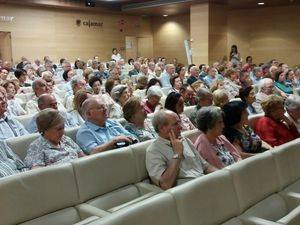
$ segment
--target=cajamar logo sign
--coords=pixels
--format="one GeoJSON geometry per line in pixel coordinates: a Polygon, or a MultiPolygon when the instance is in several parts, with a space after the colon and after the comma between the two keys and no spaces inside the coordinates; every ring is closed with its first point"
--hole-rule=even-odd
{"type": "Polygon", "coordinates": [[[79,28],[82,24],[82,26],[90,27],[88,28],[93,27],[101,27],[103,26],[103,22],[93,21],[89,20],[85,20],[83,21],[79,19],[76,20],[76,24],[79,28]]]}

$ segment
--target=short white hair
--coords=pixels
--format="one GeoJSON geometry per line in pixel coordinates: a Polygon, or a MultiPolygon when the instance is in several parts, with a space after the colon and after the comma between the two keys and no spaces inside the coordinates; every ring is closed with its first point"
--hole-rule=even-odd
{"type": "Polygon", "coordinates": [[[262,88],[265,87],[266,83],[270,81],[273,83],[273,80],[270,78],[264,78],[260,80],[258,84],[258,88],[260,92],[262,88]]]}
{"type": "Polygon", "coordinates": [[[161,92],[161,87],[154,85],[150,87],[147,92],[147,98],[149,98],[153,96],[155,96],[162,97],[163,95],[162,90],[161,92]]]}

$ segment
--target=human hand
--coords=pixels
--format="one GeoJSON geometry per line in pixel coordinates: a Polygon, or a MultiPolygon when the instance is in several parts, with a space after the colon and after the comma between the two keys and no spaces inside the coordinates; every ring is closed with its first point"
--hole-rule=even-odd
{"type": "Polygon", "coordinates": [[[169,134],[170,139],[171,143],[173,149],[175,154],[178,154],[181,158],[183,155],[183,148],[182,139],[176,137],[173,130],[171,130],[171,132],[169,134]]]}

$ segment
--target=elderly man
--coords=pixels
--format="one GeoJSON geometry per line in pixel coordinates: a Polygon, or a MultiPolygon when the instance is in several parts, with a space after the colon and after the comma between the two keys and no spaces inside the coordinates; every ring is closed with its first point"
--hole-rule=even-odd
{"type": "Polygon", "coordinates": [[[21,136],[28,134],[23,125],[15,119],[6,113],[7,109],[7,101],[6,92],[4,88],[0,86],[0,141],[10,138],[21,136]]]}
{"type": "Polygon", "coordinates": [[[167,87],[171,88],[172,86],[170,82],[170,78],[174,75],[175,71],[175,66],[172,64],[168,64],[165,66],[165,70],[161,75],[161,81],[162,87],[167,87]]]}
{"type": "Polygon", "coordinates": [[[68,112],[69,111],[74,109],[73,102],[75,94],[80,90],[83,89],[85,90],[86,88],[86,81],[84,79],[78,78],[72,78],[71,83],[72,91],[67,92],[65,98],[65,106],[68,112]]]}
{"type": "Polygon", "coordinates": [[[77,143],[86,154],[94,154],[116,148],[125,146],[133,142],[133,136],[121,126],[118,122],[108,119],[108,111],[104,102],[102,98],[98,96],[94,96],[85,100],[82,106],[82,110],[83,114],[86,119],[85,123],[81,126],[76,136],[77,143]]]}
{"type": "MultiPolygon", "coordinates": [[[[58,103],[55,96],[50,94],[43,94],[41,95],[40,95],[37,101],[38,105],[39,111],[41,111],[45,109],[50,108],[57,110],[58,110],[58,103]]],[[[64,117],[65,121],[65,127],[72,127],[76,126],[76,123],[75,118],[72,117],[71,114],[68,113],[63,111],[64,112],[60,112],[63,117],[64,117]]],[[[35,114],[32,119],[31,121],[26,128],[30,133],[34,133],[38,131],[36,121],[38,114],[35,114]]]]}
{"type": "Polygon", "coordinates": [[[259,92],[256,94],[255,99],[256,99],[254,103],[252,104],[255,109],[256,112],[259,113],[263,113],[262,107],[261,106],[261,102],[267,98],[269,96],[273,94],[274,94],[274,84],[272,79],[268,78],[263,78],[265,79],[260,80],[259,85],[259,92]]]}
{"type": "Polygon", "coordinates": [[[159,137],[148,147],[146,155],[146,167],[149,175],[152,181],[163,189],[165,190],[200,176],[204,175],[204,173],[208,173],[218,170],[205,161],[199,154],[189,139],[183,138],[180,137],[181,129],[181,119],[175,112],[161,110],[155,114],[152,122],[155,130],[158,133],[159,137]]]}
{"type": "Polygon", "coordinates": [[[290,98],[286,99],[284,104],[285,106],[286,112],[285,114],[291,123],[292,124],[294,124],[297,129],[299,134],[300,134],[300,97],[292,97],[294,98],[290,98]]]}
{"type": "Polygon", "coordinates": [[[140,71],[141,66],[140,62],[136,61],[135,61],[133,65],[134,67],[134,69],[130,71],[129,72],[129,76],[138,75],[140,71]]]}
{"type": "MultiPolygon", "coordinates": [[[[28,114],[34,114],[38,112],[39,112],[38,103],[37,101],[38,97],[42,95],[43,94],[48,94],[50,90],[49,91],[49,87],[44,79],[37,79],[39,80],[35,80],[32,84],[32,87],[34,94],[31,100],[30,100],[26,103],[25,110],[26,110],[28,114]]],[[[61,111],[66,111],[66,110],[62,104],[62,103],[58,101],[58,109],[61,111]]]]}
{"type": "Polygon", "coordinates": [[[192,66],[190,69],[190,75],[188,79],[187,78],[187,83],[190,85],[197,81],[198,80],[200,71],[198,67],[196,66],[192,66]]]}
{"type": "Polygon", "coordinates": [[[196,98],[197,102],[197,105],[193,112],[191,113],[190,118],[191,122],[196,126],[197,124],[196,120],[197,114],[200,109],[201,108],[207,106],[211,106],[213,103],[213,96],[211,92],[208,89],[204,88],[200,88],[197,92],[196,98]]]}
{"type": "Polygon", "coordinates": [[[13,175],[28,170],[28,169],[18,156],[13,152],[5,142],[0,142],[0,178],[3,177],[13,175]]]}

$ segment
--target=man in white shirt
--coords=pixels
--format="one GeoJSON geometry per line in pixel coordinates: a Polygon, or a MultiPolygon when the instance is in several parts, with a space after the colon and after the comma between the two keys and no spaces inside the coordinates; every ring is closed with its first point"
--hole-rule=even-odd
{"type": "Polygon", "coordinates": [[[168,189],[176,185],[183,183],[200,176],[218,170],[212,166],[202,158],[190,140],[185,138],[180,137],[181,129],[181,121],[178,115],[171,111],[165,110],[161,110],[155,114],[152,122],[155,130],[159,136],[148,148],[146,154],[146,167],[152,182],[164,189],[168,189]]]}

